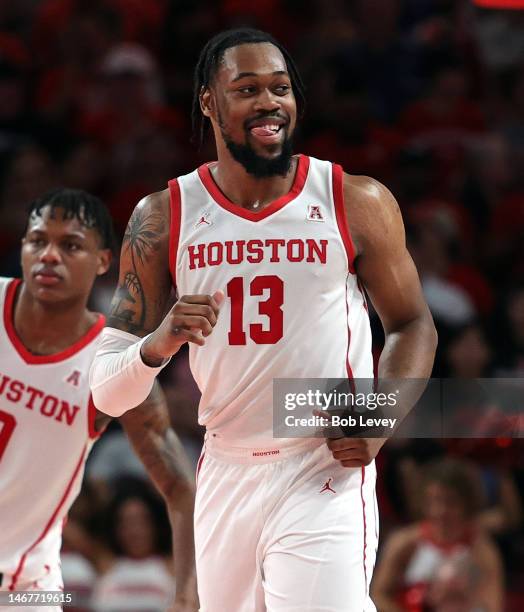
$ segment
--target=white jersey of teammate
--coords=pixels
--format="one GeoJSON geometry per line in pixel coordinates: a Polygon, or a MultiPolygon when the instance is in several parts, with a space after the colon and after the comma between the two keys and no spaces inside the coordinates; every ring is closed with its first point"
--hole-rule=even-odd
{"type": "Polygon", "coordinates": [[[46,579],[52,575],[60,582],[59,555],[63,522],[80,489],[87,455],[97,434],[94,429],[95,408],[90,399],[88,373],[104,323],[102,314],[86,334],[72,346],[56,354],[40,356],[29,353],[18,337],[13,322],[13,306],[19,280],[0,278],[0,310],[3,314],[3,323],[0,327],[0,572],[2,576],[1,590],[36,589],[44,587],[53,590],[61,586],[46,579]]]}
{"type": "Polygon", "coordinates": [[[259,212],[252,212],[231,203],[214,183],[209,164],[170,182],[171,220],[170,268],[178,294],[211,294],[220,288],[227,294],[217,324],[203,348],[190,345],[191,370],[202,393],[198,420],[215,440],[249,448],[279,448],[295,444],[297,440],[273,439],[272,382],[274,378],[373,378],[370,326],[366,303],[353,268],[354,253],[343,203],[343,173],[340,166],[300,154],[294,183],[290,192],[259,212]]]}

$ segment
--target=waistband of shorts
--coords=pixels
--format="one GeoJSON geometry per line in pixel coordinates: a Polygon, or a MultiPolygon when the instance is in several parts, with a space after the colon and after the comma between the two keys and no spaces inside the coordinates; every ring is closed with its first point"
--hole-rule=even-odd
{"type": "Polygon", "coordinates": [[[228,441],[206,433],[204,447],[206,455],[231,463],[256,464],[277,462],[285,459],[317,448],[324,443],[324,439],[320,438],[313,438],[286,440],[282,439],[283,444],[276,445],[273,447],[249,447],[237,446],[234,441],[228,441]]]}

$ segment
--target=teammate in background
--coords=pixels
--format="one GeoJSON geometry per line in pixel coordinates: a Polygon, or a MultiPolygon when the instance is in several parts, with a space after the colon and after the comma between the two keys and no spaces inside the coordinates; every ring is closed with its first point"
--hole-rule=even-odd
{"type": "MultiPolygon", "coordinates": [[[[54,591],[63,590],[59,557],[63,522],[80,489],[86,460],[91,446],[110,420],[107,415],[96,412],[90,396],[88,373],[105,321],[104,316],[87,310],[87,302],[96,277],[105,273],[110,266],[113,237],[110,214],[100,200],[80,190],[63,189],[50,192],[32,204],[22,245],[23,280],[0,278],[0,306],[3,316],[0,336],[0,591],[54,591]]],[[[198,609],[194,571],[193,522],[194,489],[184,452],[170,424],[163,395],[157,383],[149,398],[136,410],[122,417],[120,421],[134,448],[166,502],[173,531],[177,593],[173,611],[194,612],[198,609]]]]}
{"type": "Polygon", "coordinates": [[[302,85],[295,65],[285,49],[265,32],[243,29],[218,33],[203,49],[195,72],[194,117],[202,139],[209,119],[215,137],[218,160],[170,182],[167,190],[150,195],[138,204],[130,220],[122,252],[119,284],[108,323],[91,371],[91,385],[95,403],[102,411],[119,415],[144,400],[160,367],[188,341],[192,371],[202,392],[198,421],[207,427],[205,450],[199,465],[195,518],[197,572],[201,612],[358,611],[375,609],[368,595],[378,537],[374,460],[384,440],[355,438],[328,439],[274,439],[272,428],[272,382],[274,378],[373,378],[370,325],[362,286],[366,289],[383,323],[386,339],[379,366],[379,378],[427,378],[431,371],[437,338],[413,262],[407,252],[400,209],[389,191],[372,178],[346,175],[338,165],[292,153],[292,136],[304,102],[302,85]],[[173,283],[181,297],[165,317],[164,311],[173,283]]]}

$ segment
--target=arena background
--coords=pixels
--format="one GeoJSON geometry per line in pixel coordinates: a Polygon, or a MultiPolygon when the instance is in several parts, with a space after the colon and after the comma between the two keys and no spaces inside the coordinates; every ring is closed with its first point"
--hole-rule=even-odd
{"type": "MultiPolygon", "coordinates": [[[[0,0],[0,273],[19,276],[18,252],[28,202],[57,185],[82,188],[99,195],[110,206],[120,238],[135,203],[145,194],[165,188],[167,180],[215,157],[211,143],[199,151],[189,142],[193,68],[204,41],[222,28],[248,24],[269,31],[289,48],[301,71],[307,88],[307,106],[295,150],[341,163],[349,173],[370,175],[385,183],[398,199],[406,224],[409,247],[417,265],[441,337],[433,376],[468,377],[524,376],[524,11],[486,8],[479,5],[518,5],[523,3],[456,0],[259,0],[250,3],[239,0],[0,0]]],[[[139,610],[140,582],[134,592],[118,591],[118,573],[135,572],[147,577],[148,561],[168,554],[168,524],[159,499],[152,493],[117,424],[111,425],[89,460],[85,486],[65,529],[63,563],[67,589],[77,589],[84,603],[76,610],[139,610]],[[143,503],[128,504],[131,497],[143,503]]],[[[389,442],[378,457],[381,545],[397,528],[418,521],[427,511],[423,483],[425,467],[434,460],[452,457],[467,465],[480,494],[478,510],[470,515],[471,528],[488,530],[503,558],[507,610],[524,610],[524,539],[521,528],[524,456],[521,441],[502,438],[489,440],[409,440],[389,442]]],[[[181,352],[162,376],[174,424],[194,462],[198,455],[203,433],[195,421],[198,395],[188,369],[186,352],[181,352]]],[[[116,267],[97,287],[92,307],[105,311],[116,279],[116,267]]],[[[399,587],[398,610],[428,610],[416,591],[404,596],[399,587]]],[[[378,357],[382,341],[379,322],[373,318],[375,352],[378,357]]],[[[143,578],[143,588],[161,591],[164,585],[143,578]]],[[[475,589],[473,578],[464,588],[475,589]]]]}

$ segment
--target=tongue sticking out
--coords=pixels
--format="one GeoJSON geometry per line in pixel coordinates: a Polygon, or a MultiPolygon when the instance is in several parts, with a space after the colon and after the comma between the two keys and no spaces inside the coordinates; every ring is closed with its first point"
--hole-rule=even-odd
{"type": "Polygon", "coordinates": [[[262,127],[255,127],[251,129],[252,133],[258,136],[271,136],[277,133],[273,130],[268,128],[262,127]]]}

